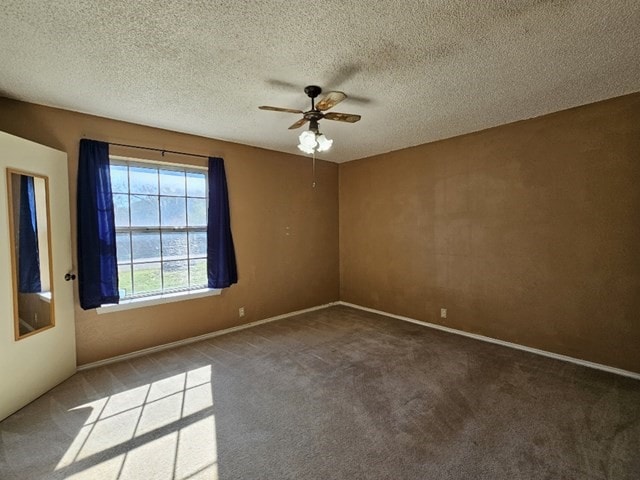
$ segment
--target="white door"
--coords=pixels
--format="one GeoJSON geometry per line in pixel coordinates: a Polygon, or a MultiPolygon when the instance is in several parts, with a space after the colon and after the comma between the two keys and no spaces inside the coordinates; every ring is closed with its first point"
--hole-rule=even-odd
{"type": "Polygon", "coordinates": [[[16,411],[76,372],[75,330],[72,281],[65,281],[65,274],[72,269],[70,231],[67,157],[65,153],[0,131],[0,420],[16,411]],[[15,261],[12,267],[11,242],[9,225],[8,168],[48,178],[50,220],[51,284],[50,288],[55,322],[53,326],[17,339],[14,318],[14,283],[15,261]]]}

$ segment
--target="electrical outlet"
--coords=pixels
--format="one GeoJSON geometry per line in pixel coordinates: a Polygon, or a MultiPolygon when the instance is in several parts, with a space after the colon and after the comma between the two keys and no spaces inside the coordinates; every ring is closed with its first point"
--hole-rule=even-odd
{"type": "Polygon", "coordinates": [[[448,318],[447,317],[447,309],[445,308],[441,308],[440,311],[440,317],[444,319],[448,318]]]}
{"type": "Polygon", "coordinates": [[[244,307],[240,307],[239,310],[239,317],[244,317],[245,315],[245,309],[244,307]]]}

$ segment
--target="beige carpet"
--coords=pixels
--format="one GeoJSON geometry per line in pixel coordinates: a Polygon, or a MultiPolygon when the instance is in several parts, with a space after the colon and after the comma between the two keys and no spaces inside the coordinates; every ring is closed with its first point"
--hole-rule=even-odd
{"type": "Polygon", "coordinates": [[[0,424],[0,479],[254,479],[640,479],[640,382],[625,378],[343,307],[333,307],[125,362],[81,372],[0,424]]]}

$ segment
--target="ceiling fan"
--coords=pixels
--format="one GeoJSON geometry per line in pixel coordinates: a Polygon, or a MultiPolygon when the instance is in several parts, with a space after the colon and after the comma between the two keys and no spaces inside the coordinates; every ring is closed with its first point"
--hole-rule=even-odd
{"type": "Polygon", "coordinates": [[[324,113],[348,97],[344,92],[334,91],[328,92],[316,105],[315,100],[322,92],[322,89],[315,85],[305,86],[304,91],[311,100],[311,109],[307,111],[269,106],[259,106],[258,108],[262,110],[266,110],[289,113],[302,114],[302,118],[291,125],[288,129],[297,129],[310,121],[310,127],[308,132],[304,132],[299,136],[300,142],[299,148],[306,153],[312,153],[316,150],[321,151],[329,150],[333,140],[328,140],[324,135],[319,132],[318,120],[325,119],[350,123],[355,123],[361,119],[361,115],[333,112],[324,113]]]}

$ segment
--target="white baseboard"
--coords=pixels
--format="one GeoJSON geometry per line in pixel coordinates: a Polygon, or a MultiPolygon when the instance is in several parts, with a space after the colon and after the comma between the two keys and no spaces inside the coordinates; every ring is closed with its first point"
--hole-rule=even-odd
{"type": "Polygon", "coordinates": [[[640,373],[633,372],[601,364],[551,352],[497,339],[431,323],[370,308],[346,302],[340,301],[337,304],[405,321],[431,328],[459,335],[524,351],[579,365],[604,371],[640,380],[640,373]]]}
{"type": "Polygon", "coordinates": [[[260,325],[278,320],[337,305],[341,305],[393,318],[450,333],[531,353],[619,375],[640,380],[640,373],[633,372],[605,365],[547,351],[460,330],[378,310],[342,301],[337,301],[260,320],[229,328],[212,332],[198,336],[140,350],[133,352],[86,364],[77,367],[77,372],[109,364],[192,343],[260,325]]]}
{"type": "Polygon", "coordinates": [[[240,325],[177,341],[152,347],[94,362],[81,365],[76,368],[76,371],[81,371],[130,359],[156,352],[189,344],[226,334],[260,325],[293,316],[338,305],[338,301],[329,303],[268,318],[240,325]]]}

